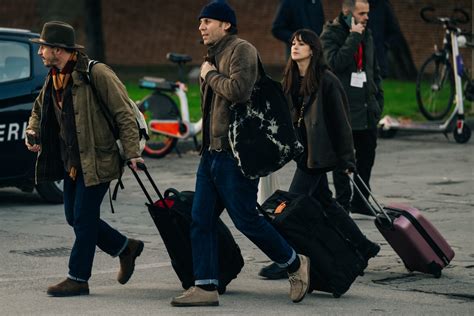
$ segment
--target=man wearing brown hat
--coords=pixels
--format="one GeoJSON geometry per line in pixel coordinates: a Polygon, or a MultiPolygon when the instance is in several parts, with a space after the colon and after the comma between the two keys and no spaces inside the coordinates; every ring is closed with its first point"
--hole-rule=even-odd
{"type": "Polygon", "coordinates": [[[123,85],[110,68],[103,64],[96,64],[92,73],[87,74],[89,58],[77,49],[84,48],[75,43],[75,33],[73,27],[63,22],[54,21],[45,23],[40,38],[30,40],[41,44],[38,52],[44,63],[50,70],[42,90],[34,103],[27,130],[26,146],[30,151],[37,152],[36,182],[64,180],[64,203],[66,219],[69,225],[73,227],[76,238],[70,254],[68,277],[58,284],[48,287],[47,294],[53,296],[89,295],[88,279],[90,278],[96,246],[112,256],[120,256],[120,268],[117,279],[121,284],[125,284],[130,278],[134,270],[135,260],[143,251],[143,241],[129,239],[100,219],[100,206],[111,180],[119,178],[123,170],[121,160],[114,136],[99,105],[99,97],[107,108],[114,120],[113,124],[118,128],[125,154],[134,169],[137,163],[144,161],[140,156],[137,126],[132,112],[129,106],[127,93],[123,85]],[[92,77],[95,86],[96,94],[92,90],[88,80],[88,75],[92,77]]]}
{"type": "Polygon", "coordinates": [[[195,285],[171,301],[172,306],[215,306],[219,304],[217,288],[219,268],[227,268],[218,266],[217,227],[216,223],[220,214],[215,208],[219,200],[224,205],[236,227],[240,231],[254,243],[270,258],[288,271],[290,284],[290,298],[296,303],[304,298],[309,286],[309,260],[306,256],[298,255],[288,243],[256,210],[258,179],[250,179],[245,177],[240,170],[230,148],[228,135],[230,122],[233,117],[231,106],[244,106],[249,99],[258,75],[257,49],[248,42],[237,37],[236,17],[232,8],[223,1],[215,1],[205,6],[199,15],[201,36],[208,50],[207,57],[201,68],[201,100],[203,116],[203,136],[202,157],[198,168],[192,214],[191,236],[195,285]]]}

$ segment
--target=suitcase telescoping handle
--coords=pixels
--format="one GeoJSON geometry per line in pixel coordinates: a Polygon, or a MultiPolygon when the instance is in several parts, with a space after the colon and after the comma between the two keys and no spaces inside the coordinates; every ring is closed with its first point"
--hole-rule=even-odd
{"type": "MultiPolygon", "coordinates": [[[[145,164],[140,162],[137,162],[137,168],[143,171],[151,184],[156,193],[159,197],[163,204],[166,209],[170,210],[164,198],[153,179],[152,178],[145,164]]],[[[131,163],[129,162],[127,163],[140,186],[142,190],[146,196],[150,204],[153,205],[154,203],[150,195],[136,171],[132,168],[131,167],[131,163]]]]}
{"type": "Polygon", "coordinates": [[[379,203],[363,180],[360,176],[359,174],[354,173],[354,176],[357,177],[357,178],[364,188],[369,194],[369,195],[375,203],[377,207],[376,207],[371,203],[369,199],[365,197],[358,186],[355,182],[353,178],[349,175],[348,176],[352,182],[353,186],[360,196],[361,198],[366,204],[370,210],[375,216],[380,222],[380,219],[376,216],[381,213],[382,213],[392,226],[392,220],[388,215],[384,209],[379,203]]]}

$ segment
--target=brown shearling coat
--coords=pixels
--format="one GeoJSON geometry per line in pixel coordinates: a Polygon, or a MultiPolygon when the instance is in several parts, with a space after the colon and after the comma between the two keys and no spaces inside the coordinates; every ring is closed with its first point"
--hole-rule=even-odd
{"type": "Polygon", "coordinates": [[[208,147],[213,150],[230,150],[228,136],[229,124],[233,118],[231,106],[238,106],[249,100],[258,75],[257,50],[252,44],[233,35],[227,35],[213,46],[208,49],[208,58],[212,60],[218,71],[210,71],[206,76],[205,80],[201,80],[201,104],[204,124],[208,123],[209,129],[203,128],[203,148],[208,147]],[[208,101],[209,95],[212,95],[212,99],[208,101]]]}

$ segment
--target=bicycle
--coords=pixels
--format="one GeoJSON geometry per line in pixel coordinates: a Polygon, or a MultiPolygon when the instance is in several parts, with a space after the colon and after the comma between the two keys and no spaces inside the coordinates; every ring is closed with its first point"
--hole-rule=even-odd
{"type": "MultiPolygon", "coordinates": [[[[435,53],[423,64],[417,79],[416,90],[417,99],[420,110],[431,122],[413,122],[395,119],[387,115],[380,120],[378,124],[381,137],[386,138],[394,137],[398,130],[441,133],[447,136],[451,131],[456,142],[462,144],[468,142],[471,136],[470,127],[465,123],[462,81],[462,76],[467,80],[465,91],[466,99],[474,100],[474,85],[463,65],[458,45],[459,35],[463,33],[455,26],[460,22],[464,23],[469,19],[467,13],[460,9],[455,9],[453,13],[460,12],[465,19],[457,19],[453,17],[445,17],[429,18],[425,15],[427,11],[435,12],[431,6],[421,10],[420,15],[427,23],[442,23],[446,30],[444,45],[442,50],[435,49],[435,53]],[[437,110],[438,100],[443,100],[441,110],[437,110]],[[450,113],[449,117],[444,121],[433,121],[442,118],[450,113]],[[456,106],[451,112],[451,109],[454,99],[456,106]],[[429,77],[428,84],[423,78],[429,77]],[[451,55],[453,62],[449,61],[451,55]],[[444,89],[446,86],[449,90],[444,89]]],[[[461,41],[467,42],[464,37],[461,41]]]]}
{"type": "MultiPolygon", "coordinates": [[[[416,96],[419,109],[425,118],[429,120],[441,120],[452,111],[454,100],[457,107],[463,109],[463,94],[462,81],[465,81],[464,94],[467,100],[474,101],[474,81],[471,80],[468,70],[463,66],[462,57],[459,53],[459,47],[474,47],[473,42],[467,42],[466,36],[472,37],[471,33],[463,32],[457,25],[469,22],[469,16],[467,12],[461,9],[454,9],[451,17],[427,17],[428,12],[435,13],[434,7],[425,7],[420,12],[421,18],[426,22],[432,24],[442,24],[445,30],[445,35],[442,49],[438,49],[436,44],[434,47],[435,52],[422,64],[416,83],[416,96]],[[450,60],[452,55],[452,63],[450,60]]],[[[458,114],[465,114],[462,111],[458,114]]]]}
{"type": "Polygon", "coordinates": [[[172,53],[168,53],[166,57],[170,61],[177,64],[179,69],[179,77],[180,81],[176,82],[167,81],[163,78],[149,77],[143,77],[139,82],[139,87],[152,90],[152,93],[138,103],[139,109],[143,112],[149,128],[150,139],[147,142],[144,149],[144,154],[154,158],[160,158],[164,157],[174,149],[179,139],[184,139],[193,137],[196,150],[198,146],[196,135],[200,133],[202,129],[202,117],[196,122],[190,122],[188,102],[186,93],[187,89],[183,79],[183,68],[186,63],[192,60],[190,56],[182,54],[172,53]],[[177,95],[179,102],[179,107],[171,97],[172,94],[177,95]]]}

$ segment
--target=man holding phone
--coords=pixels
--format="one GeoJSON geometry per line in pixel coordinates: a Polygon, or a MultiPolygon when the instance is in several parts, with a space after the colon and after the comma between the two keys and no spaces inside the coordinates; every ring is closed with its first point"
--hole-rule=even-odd
{"type": "MultiPolygon", "coordinates": [[[[383,110],[384,100],[380,72],[376,58],[375,49],[371,32],[367,27],[369,10],[369,4],[367,0],[343,0],[342,11],[335,20],[325,25],[321,38],[325,57],[333,71],[337,75],[344,87],[350,106],[350,114],[354,145],[356,153],[356,164],[357,172],[368,186],[375,156],[377,133],[377,124],[383,110]]],[[[348,177],[343,170],[335,170],[333,174],[337,200],[348,212],[359,213],[367,215],[371,214],[358,194],[354,194],[351,200],[352,191],[348,177]]],[[[363,191],[364,195],[368,197],[368,192],[363,191]]],[[[362,185],[358,186],[363,189],[362,185]]]]}
{"type": "MultiPolygon", "coordinates": [[[[42,59],[44,65],[50,69],[43,88],[34,103],[26,132],[25,144],[30,151],[38,153],[35,174],[36,182],[64,180],[64,206],[67,223],[74,229],[75,237],[69,260],[69,271],[66,280],[48,287],[46,293],[51,296],[63,297],[89,294],[88,281],[91,275],[96,246],[106,253],[114,257],[119,257],[120,268],[116,280],[122,284],[127,283],[134,271],[136,258],[141,254],[144,246],[142,241],[128,238],[112,227],[100,218],[100,206],[111,180],[119,178],[123,170],[120,155],[113,135],[101,111],[101,107],[88,81],[86,82],[89,58],[80,50],[84,47],[75,43],[75,29],[70,25],[60,21],[45,22],[40,38],[30,40],[40,44],[38,54],[42,59]]],[[[120,138],[128,161],[135,170],[137,162],[143,162],[139,146],[138,131],[133,114],[128,104],[128,96],[125,88],[113,71],[104,64],[98,64],[90,75],[94,79],[98,96],[103,100],[108,100],[106,106],[113,115],[114,122],[120,131],[120,138]]]]}

